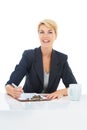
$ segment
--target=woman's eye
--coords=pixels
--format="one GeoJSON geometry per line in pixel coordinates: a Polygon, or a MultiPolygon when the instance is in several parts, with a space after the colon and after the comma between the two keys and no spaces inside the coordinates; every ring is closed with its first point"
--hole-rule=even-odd
{"type": "Polygon", "coordinates": [[[44,31],[41,31],[38,33],[43,34],[44,34],[44,31]]]}
{"type": "Polygon", "coordinates": [[[49,30],[49,34],[52,34],[54,32],[50,31],[49,30]]]}

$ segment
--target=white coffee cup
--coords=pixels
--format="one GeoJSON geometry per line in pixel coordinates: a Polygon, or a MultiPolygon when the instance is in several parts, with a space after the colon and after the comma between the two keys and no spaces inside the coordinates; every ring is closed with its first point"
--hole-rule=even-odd
{"type": "Polygon", "coordinates": [[[74,101],[79,101],[81,96],[81,84],[69,84],[68,93],[69,98],[74,101]]]}

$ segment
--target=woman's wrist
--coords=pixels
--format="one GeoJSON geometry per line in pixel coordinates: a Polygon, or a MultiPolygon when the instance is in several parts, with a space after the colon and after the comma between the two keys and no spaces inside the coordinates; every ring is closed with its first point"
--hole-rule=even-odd
{"type": "Polygon", "coordinates": [[[68,92],[68,89],[66,88],[62,89],[61,89],[63,96],[67,96],[68,94],[67,90],[68,92]]]}
{"type": "Polygon", "coordinates": [[[4,87],[6,88],[6,93],[10,95],[12,95],[13,87],[12,85],[8,84],[4,87]]]}

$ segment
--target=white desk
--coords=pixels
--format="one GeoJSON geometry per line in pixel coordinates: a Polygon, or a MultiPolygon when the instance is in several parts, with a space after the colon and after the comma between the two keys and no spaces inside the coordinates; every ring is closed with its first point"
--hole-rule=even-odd
{"type": "Polygon", "coordinates": [[[0,130],[87,130],[87,95],[82,95],[80,101],[70,101],[68,97],[64,97],[58,100],[35,102],[20,102],[5,94],[0,94],[0,130]]]}

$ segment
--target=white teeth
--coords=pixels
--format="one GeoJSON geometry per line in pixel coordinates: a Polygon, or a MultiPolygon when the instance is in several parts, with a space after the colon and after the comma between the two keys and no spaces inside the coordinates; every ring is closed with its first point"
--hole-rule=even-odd
{"type": "Polygon", "coordinates": [[[50,41],[48,40],[43,40],[44,43],[48,43],[50,41]]]}

